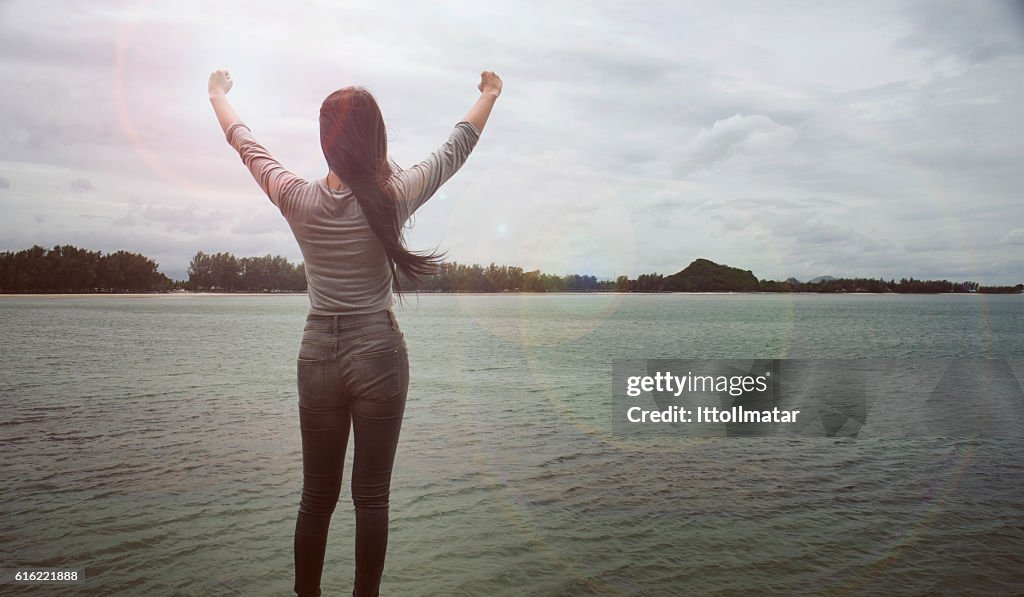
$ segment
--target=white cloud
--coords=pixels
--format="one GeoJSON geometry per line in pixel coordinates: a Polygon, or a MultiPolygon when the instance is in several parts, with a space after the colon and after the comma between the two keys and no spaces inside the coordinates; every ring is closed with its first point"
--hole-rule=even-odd
{"type": "Polygon", "coordinates": [[[94,190],[92,183],[88,179],[82,178],[77,178],[68,183],[68,188],[72,191],[78,193],[86,193],[94,190]]]}
{"type": "Polygon", "coordinates": [[[1018,228],[1010,231],[1002,238],[1002,242],[1008,245],[1012,245],[1019,246],[1024,245],[1024,228],[1018,228]]]}
{"type": "Polygon", "coordinates": [[[686,173],[703,168],[710,168],[723,163],[727,163],[736,158],[766,156],[775,156],[792,145],[798,135],[793,129],[777,123],[766,116],[759,114],[750,115],[736,114],[727,118],[714,122],[709,128],[702,129],[695,137],[682,161],[682,172],[686,173]]]}

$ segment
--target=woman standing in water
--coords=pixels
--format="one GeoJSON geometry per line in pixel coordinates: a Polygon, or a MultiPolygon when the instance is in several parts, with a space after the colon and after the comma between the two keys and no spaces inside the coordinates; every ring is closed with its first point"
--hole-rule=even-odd
{"type": "Polygon", "coordinates": [[[409,379],[407,346],[392,310],[394,290],[401,292],[399,274],[412,281],[433,272],[442,259],[439,254],[409,251],[401,232],[407,220],[461,167],[476,144],[502,88],[502,81],[494,72],[483,71],[478,87],[480,95],[464,118],[456,124],[447,141],[421,163],[402,171],[388,157],[385,127],[379,107],[367,89],[349,86],[329,94],[320,108],[320,141],[329,169],[326,177],[309,182],[286,170],[256,139],[225,98],[233,83],[227,70],[216,70],[209,78],[209,98],[225,135],[264,192],[285,217],[303,253],[310,305],[296,364],[303,465],[303,486],[294,534],[295,592],[299,595],[318,595],[330,520],[339,496],[350,427],[355,435],[351,492],[356,516],[354,596],[377,596],[387,549],[390,482],[405,406],[409,379]]]}

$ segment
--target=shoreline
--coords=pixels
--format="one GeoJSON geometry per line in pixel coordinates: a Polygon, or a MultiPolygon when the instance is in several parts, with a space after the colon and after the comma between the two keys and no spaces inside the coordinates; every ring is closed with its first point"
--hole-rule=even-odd
{"type": "MultiPolygon", "coordinates": [[[[436,295],[475,296],[543,296],[566,295],[625,295],[648,296],[677,295],[777,295],[832,296],[993,296],[1001,295],[1014,296],[1022,293],[919,293],[837,292],[775,292],[753,291],[706,291],[684,292],[637,292],[591,291],[537,292],[409,292],[409,296],[436,295]]],[[[92,293],[0,293],[0,299],[11,297],[36,298],[79,298],[100,297],[131,298],[151,298],[177,296],[190,297],[227,297],[308,296],[308,292],[204,292],[176,291],[174,292],[151,292],[117,293],[98,292],[92,293]]]]}
{"type": "Polygon", "coordinates": [[[0,293],[0,298],[9,297],[54,298],[76,298],[99,297],[134,298],[149,298],[175,296],[197,297],[204,296],[277,296],[281,295],[294,296],[306,296],[307,292],[271,292],[267,293],[255,292],[151,292],[121,293],[94,292],[96,293],[0,293]]]}

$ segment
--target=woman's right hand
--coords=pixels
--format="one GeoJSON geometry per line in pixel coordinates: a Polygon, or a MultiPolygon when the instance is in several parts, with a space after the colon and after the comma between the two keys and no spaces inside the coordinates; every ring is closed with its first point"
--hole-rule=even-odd
{"type": "Polygon", "coordinates": [[[223,69],[219,69],[212,72],[208,81],[208,91],[211,97],[218,95],[225,95],[232,89],[233,82],[227,70],[223,69]]]}
{"type": "Polygon", "coordinates": [[[497,74],[492,71],[488,71],[484,70],[481,74],[480,82],[477,88],[483,93],[489,93],[497,97],[500,95],[502,88],[502,80],[497,74]]]}

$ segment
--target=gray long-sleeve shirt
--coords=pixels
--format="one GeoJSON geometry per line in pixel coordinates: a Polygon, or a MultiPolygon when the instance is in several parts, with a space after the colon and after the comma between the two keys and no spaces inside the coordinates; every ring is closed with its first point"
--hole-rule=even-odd
{"type": "MultiPolygon", "coordinates": [[[[347,189],[337,191],[330,188],[323,179],[312,182],[300,178],[283,167],[253,136],[248,126],[239,121],[231,124],[226,131],[227,140],[239,153],[242,160],[273,204],[279,208],[293,232],[304,258],[311,313],[325,315],[370,313],[393,307],[392,276],[383,246],[370,228],[353,193],[347,189]]],[[[397,197],[402,225],[462,166],[479,139],[479,131],[469,122],[458,122],[445,143],[421,163],[397,173],[390,181],[397,197]]]]}

